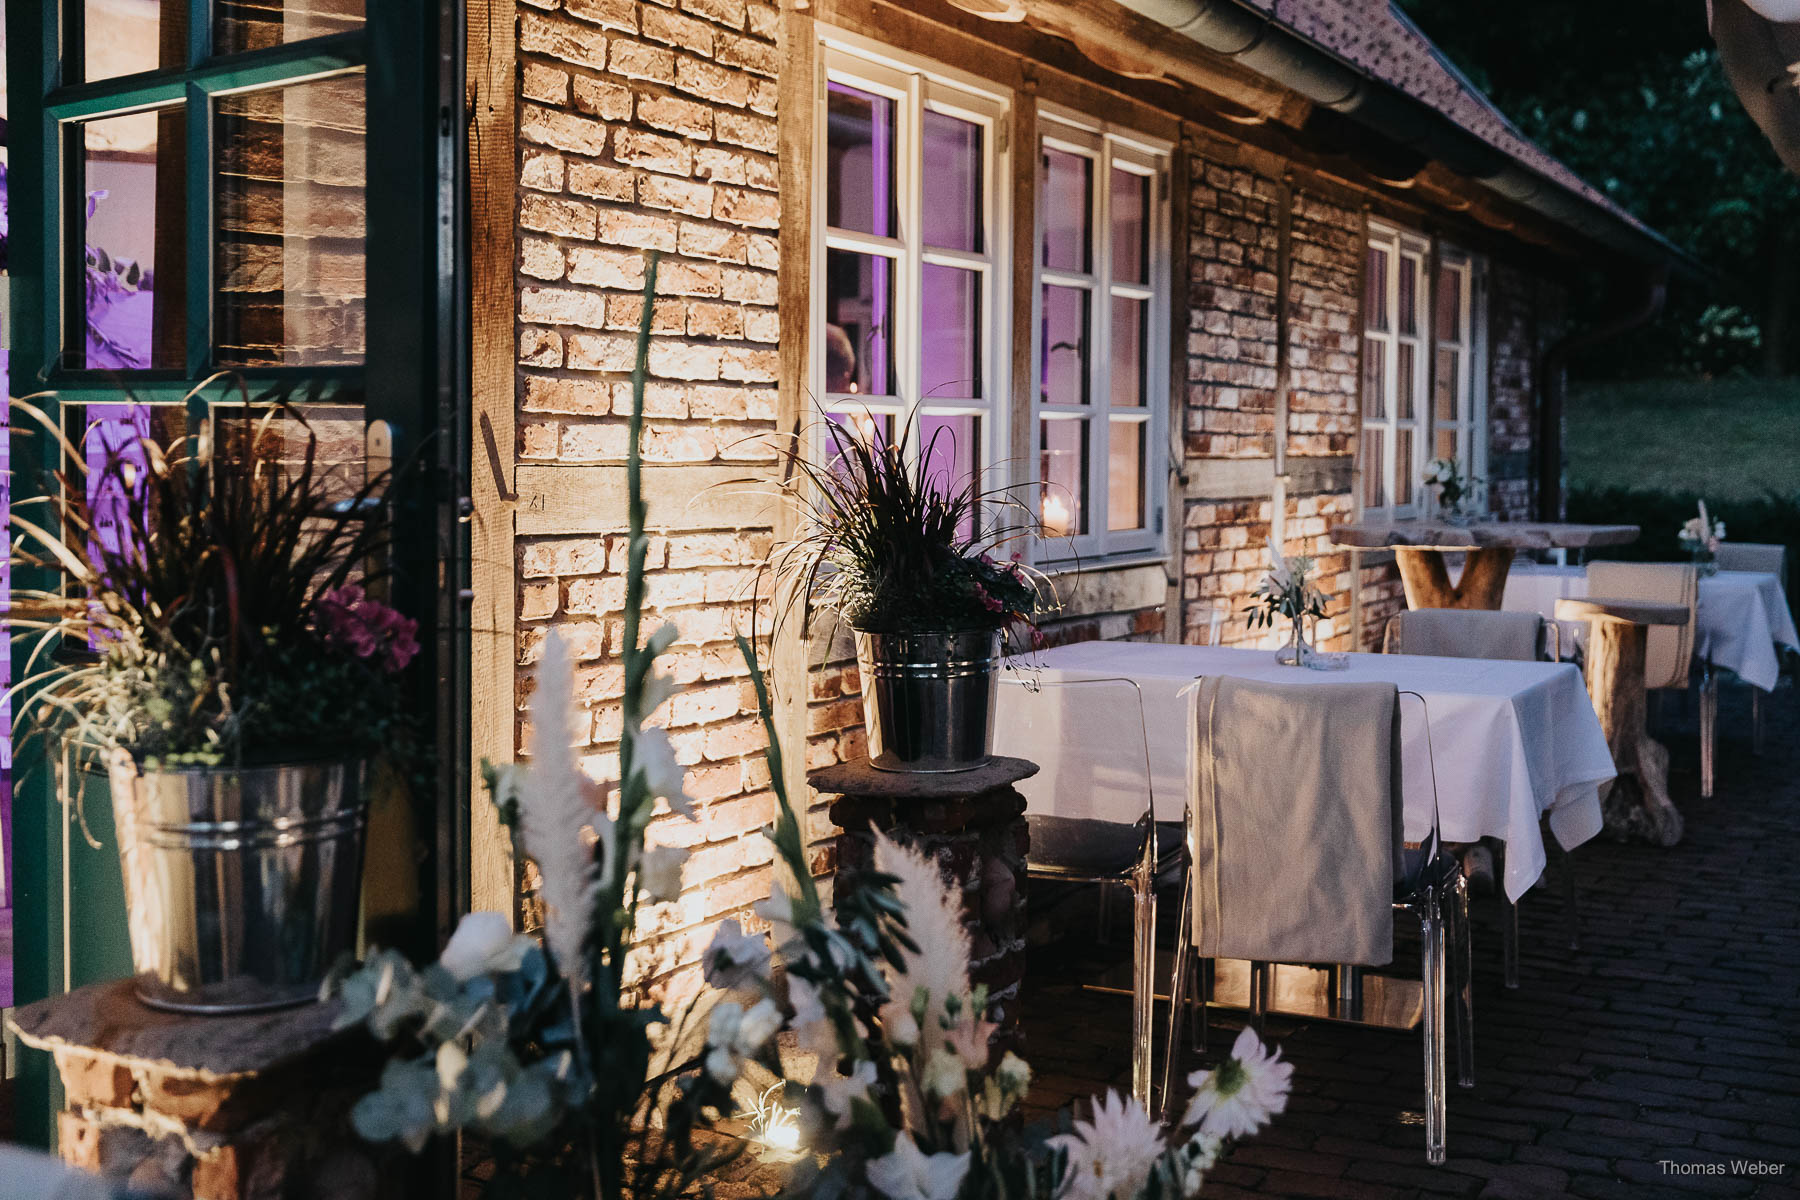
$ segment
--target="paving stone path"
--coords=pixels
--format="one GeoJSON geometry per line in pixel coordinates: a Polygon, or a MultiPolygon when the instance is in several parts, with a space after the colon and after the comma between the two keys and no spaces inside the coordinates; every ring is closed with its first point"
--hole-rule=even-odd
{"type": "MultiPolygon", "coordinates": [[[[1297,1068],[1290,1110],[1212,1172],[1203,1197],[1494,1198],[1800,1197],[1800,696],[1786,688],[1768,705],[1766,753],[1751,756],[1745,691],[1728,687],[1721,715],[1720,771],[1715,799],[1698,799],[1695,723],[1673,703],[1657,730],[1673,751],[1672,790],[1687,820],[1687,839],[1674,849],[1592,842],[1574,855],[1583,891],[1582,949],[1568,951],[1557,878],[1527,899],[1523,914],[1522,988],[1502,987],[1497,903],[1491,896],[1476,899],[1477,1087],[1450,1094],[1449,1163],[1434,1170],[1424,1160],[1419,1036],[1271,1019],[1269,1033],[1297,1068]],[[1745,1162],[1775,1174],[1741,1174],[1745,1162]]],[[[1039,1073],[1031,1101],[1047,1109],[1129,1081],[1127,1000],[1084,990],[1069,979],[1105,955],[1129,955],[1129,936],[1123,925],[1100,952],[1085,946],[1093,917],[1061,915],[1047,923],[1078,934],[1034,949],[1024,1004],[1028,1056],[1039,1073]]],[[[1229,1045],[1232,1020],[1216,1020],[1213,1052],[1229,1045]]],[[[1414,936],[1401,961],[1417,961],[1414,936]]]]}

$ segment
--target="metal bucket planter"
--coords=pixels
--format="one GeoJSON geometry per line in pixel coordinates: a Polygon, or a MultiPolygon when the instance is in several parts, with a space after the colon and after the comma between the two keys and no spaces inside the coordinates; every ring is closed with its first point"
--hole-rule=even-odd
{"type": "Polygon", "coordinates": [[[898,772],[941,773],[972,770],[986,763],[990,755],[995,696],[994,676],[1000,656],[1001,632],[984,630],[967,632],[873,633],[857,631],[856,642],[870,764],[879,769],[898,772]]]}
{"type": "Polygon", "coordinates": [[[182,1012],[215,1013],[256,1011],[310,1002],[336,959],[355,950],[367,815],[363,762],[309,762],[239,769],[213,767],[145,772],[121,753],[108,762],[138,995],[152,1007],[182,1012]]]}

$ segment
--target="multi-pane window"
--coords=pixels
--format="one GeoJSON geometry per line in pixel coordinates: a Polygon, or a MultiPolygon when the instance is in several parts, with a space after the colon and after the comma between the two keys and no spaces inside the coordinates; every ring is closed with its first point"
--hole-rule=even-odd
{"type": "MultiPolygon", "coordinates": [[[[981,473],[984,487],[1007,487],[1032,507],[1041,533],[1031,551],[1043,561],[1154,551],[1160,544],[1168,366],[1167,149],[1042,104],[1039,145],[1007,148],[1011,96],[993,85],[834,35],[824,48],[816,201],[813,392],[838,435],[890,438],[915,411],[913,442],[952,483],[981,473]],[[1011,369],[1015,315],[1034,329],[1029,377],[1015,380],[1011,369]],[[1009,264],[1020,221],[1032,232],[1033,262],[1016,280],[1009,264]],[[1035,212],[1012,213],[1015,173],[1036,173],[1035,212]]],[[[831,453],[830,434],[817,447],[831,453]]]]}
{"type": "Polygon", "coordinates": [[[1002,456],[1006,430],[994,417],[1007,384],[1001,317],[1006,306],[1002,217],[1007,158],[995,144],[1005,110],[1004,98],[971,85],[833,48],[827,50],[822,145],[821,337],[815,338],[815,388],[830,421],[862,436],[891,437],[916,405],[915,453],[928,452],[946,484],[960,483],[1002,456]]]}
{"type": "Polygon", "coordinates": [[[1393,517],[1420,516],[1430,500],[1419,480],[1428,457],[1455,458],[1465,475],[1480,475],[1485,467],[1485,427],[1480,394],[1482,345],[1475,317],[1477,263],[1461,251],[1439,244],[1433,266],[1432,245],[1420,236],[1381,226],[1371,227],[1366,266],[1362,402],[1361,499],[1364,515],[1393,517]]]}
{"type": "Polygon", "coordinates": [[[1165,402],[1167,277],[1165,242],[1167,160],[1163,151],[1056,113],[1042,119],[1039,139],[1034,387],[1038,465],[1037,496],[1043,557],[1096,556],[1152,549],[1160,536],[1160,414],[1165,402]]]}

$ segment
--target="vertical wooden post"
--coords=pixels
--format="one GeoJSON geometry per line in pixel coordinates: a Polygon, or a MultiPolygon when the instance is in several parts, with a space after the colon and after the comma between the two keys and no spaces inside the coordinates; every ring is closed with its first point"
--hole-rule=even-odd
{"type": "MultiPolygon", "coordinates": [[[[470,609],[470,749],[472,778],[478,779],[481,760],[511,761],[516,739],[514,512],[515,418],[514,260],[516,123],[515,118],[516,29],[514,0],[486,0],[467,8],[467,49],[471,328],[471,508],[469,512],[472,598],[470,609]]],[[[471,793],[469,869],[471,908],[515,914],[515,869],[510,839],[479,785],[471,793]]]]}

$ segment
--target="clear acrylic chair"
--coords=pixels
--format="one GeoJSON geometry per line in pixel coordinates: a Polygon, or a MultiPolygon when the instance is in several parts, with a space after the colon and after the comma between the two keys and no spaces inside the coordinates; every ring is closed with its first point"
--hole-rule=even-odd
{"type": "Polygon", "coordinates": [[[1058,771],[1056,801],[1048,806],[1029,798],[1026,815],[1030,836],[1027,869],[1033,879],[1126,888],[1132,897],[1133,1095],[1151,1112],[1152,1059],[1154,1044],[1156,885],[1160,872],[1183,865],[1180,826],[1166,813],[1161,824],[1153,792],[1142,692],[1135,680],[1121,677],[1050,681],[1002,675],[1001,684],[1021,689],[1030,699],[1008,706],[1020,721],[1075,715],[1080,718],[1057,729],[1057,737],[1067,749],[1065,764],[1081,764],[1088,772],[1058,771]],[[1088,809],[1081,801],[1099,793],[1136,793],[1142,804],[1134,820],[1107,819],[1097,814],[1068,816],[1088,809]]]}
{"type": "MultiPolygon", "coordinates": [[[[1435,769],[1431,759],[1429,715],[1422,695],[1395,690],[1392,712],[1399,722],[1403,704],[1420,715],[1416,745],[1423,746],[1431,782],[1434,812],[1431,830],[1424,842],[1402,848],[1390,907],[1421,922],[1422,1029],[1427,1157],[1432,1166],[1445,1162],[1447,1142],[1448,1025],[1455,1023],[1458,1086],[1474,1087],[1472,952],[1466,883],[1456,859],[1441,852],[1437,834],[1435,769]]],[[[1206,978],[1196,944],[1193,888],[1200,886],[1200,871],[1188,870],[1171,985],[1171,1007],[1163,1084],[1166,1117],[1170,1116],[1180,1052],[1182,1018],[1194,987],[1195,1046],[1205,1048],[1206,978]]],[[[1271,961],[1251,961],[1250,1009],[1252,1025],[1259,1029],[1273,995],[1271,961]]],[[[1400,803],[1400,761],[1404,751],[1389,764],[1389,778],[1362,779],[1359,794],[1383,793],[1400,803]]],[[[1216,714],[1213,736],[1221,743],[1257,734],[1234,725],[1229,711],[1216,714]]],[[[1320,779],[1347,779],[1357,767],[1349,761],[1325,764],[1320,779]]],[[[1338,967],[1340,988],[1359,989],[1361,967],[1338,967]]],[[[1322,880],[1290,880],[1291,887],[1325,887],[1322,880]]],[[[1189,804],[1190,845],[1196,837],[1194,804],[1189,804]]],[[[1325,787],[1320,797],[1343,795],[1351,789],[1325,787]]],[[[1370,728],[1367,737],[1389,736],[1391,731],[1370,728]]],[[[1318,684],[1322,690],[1360,685],[1318,684]]],[[[1222,842],[1216,847],[1221,858],[1229,853],[1222,842]]],[[[1240,686],[1259,687],[1249,681],[1239,681],[1240,686]]]]}
{"type": "MultiPolygon", "coordinates": [[[[1780,544],[1722,542],[1716,554],[1715,561],[1720,570],[1767,573],[1774,575],[1786,593],[1789,582],[1787,571],[1787,546],[1780,544]]],[[[1759,688],[1751,687],[1753,753],[1760,755],[1763,749],[1764,737],[1763,731],[1762,692],[1759,688]]]]}
{"type": "MultiPolygon", "coordinates": [[[[1521,661],[1561,661],[1561,625],[1532,612],[1427,609],[1404,612],[1392,617],[1385,629],[1384,653],[1521,661]]],[[[1580,948],[1580,914],[1578,888],[1572,853],[1560,847],[1553,834],[1547,834],[1546,842],[1559,848],[1569,949],[1580,948]]],[[[1500,889],[1503,902],[1503,974],[1506,987],[1519,988],[1519,906],[1500,889]]]]}
{"type": "MultiPolygon", "coordinates": [[[[1590,596],[1685,605],[1688,617],[1686,625],[1656,625],[1649,628],[1645,652],[1645,687],[1648,692],[1685,693],[1689,687],[1697,627],[1698,575],[1692,563],[1647,563],[1606,561],[1590,563],[1587,569],[1588,592],[1590,596]]],[[[1709,661],[1704,663],[1700,683],[1700,706],[1701,796],[1710,798],[1714,792],[1718,679],[1709,661]]]]}

